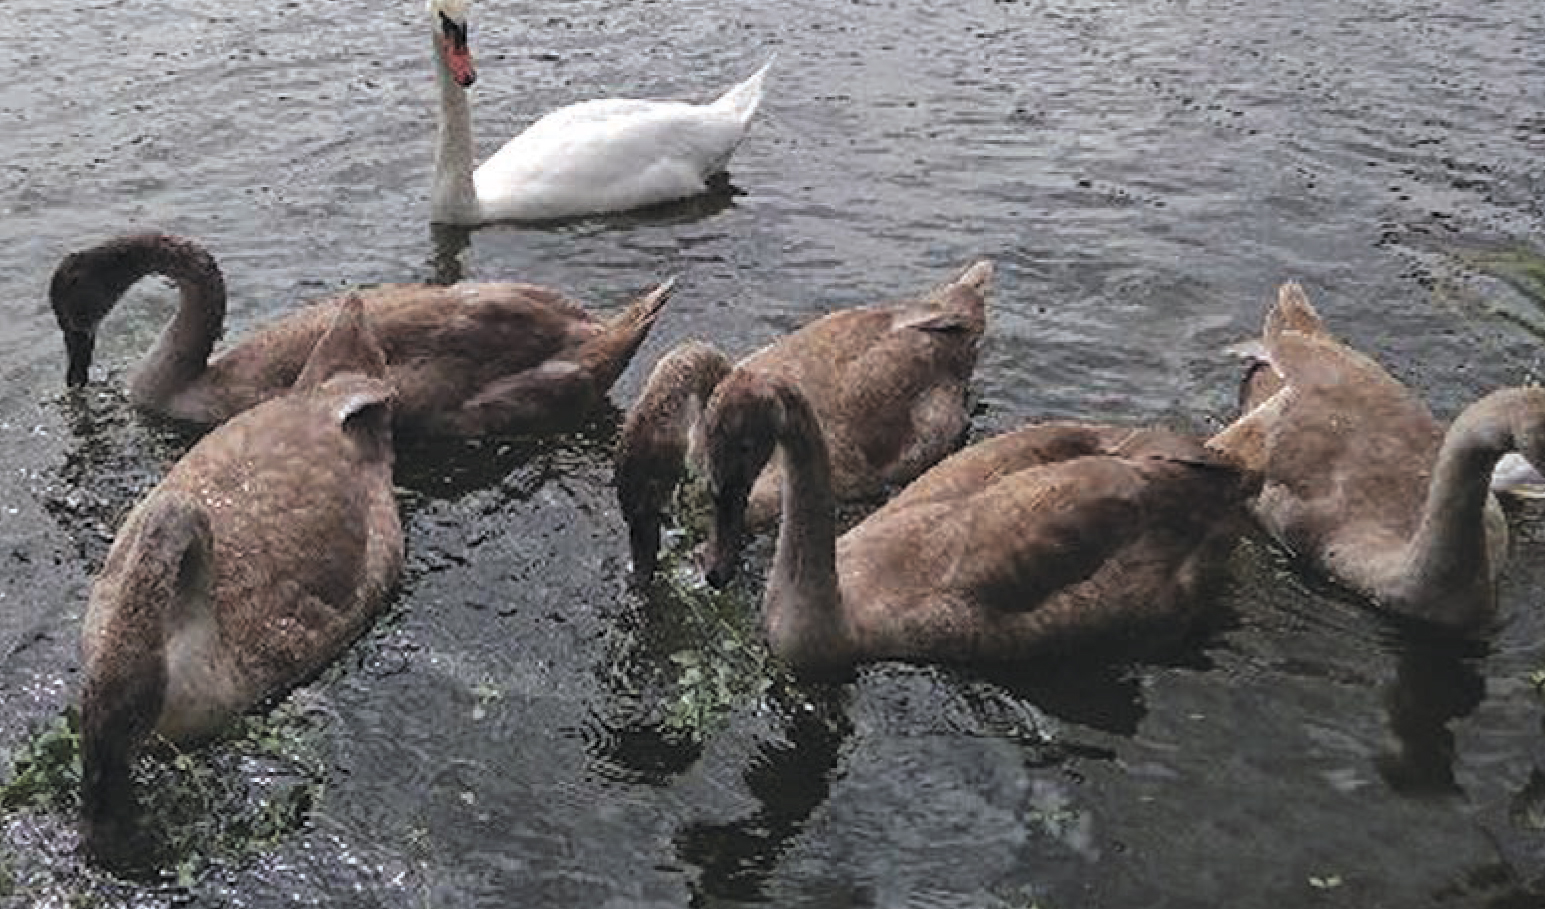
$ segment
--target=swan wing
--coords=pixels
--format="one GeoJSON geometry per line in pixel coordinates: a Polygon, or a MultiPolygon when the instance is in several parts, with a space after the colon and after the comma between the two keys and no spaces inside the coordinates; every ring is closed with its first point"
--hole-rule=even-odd
{"type": "Polygon", "coordinates": [[[1171,458],[1101,456],[1061,460],[1015,472],[959,498],[915,502],[908,507],[882,510],[838,540],[837,556],[843,600],[853,627],[874,647],[896,654],[929,653],[969,658],[1018,656],[1033,647],[1063,640],[1121,632],[1131,620],[1184,623],[1196,585],[1190,576],[1200,554],[1226,551],[1213,544],[1227,541],[1243,489],[1237,471],[1171,458]]]}
{"type": "Polygon", "coordinates": [[[706,190],[706,178],[722,169],[745,133],[746,125],[730,111],[685,103],[611,99],[573,105],[548,114],[506,144],[475,171],[474,180],[478,197],[486,213],[494,219],[534,219],[623,210],[695,195],[706,190]]]}

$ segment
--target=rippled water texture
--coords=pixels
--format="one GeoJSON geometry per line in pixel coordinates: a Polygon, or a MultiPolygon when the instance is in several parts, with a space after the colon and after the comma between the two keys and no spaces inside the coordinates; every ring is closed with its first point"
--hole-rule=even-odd
{"type": "MultiPolygon", "coordinates": [[[[1236,369],[1219,350],[1253,331],[1278,281],[1302,280],[1337,332],[1388,364],[1446,416],[1490,387],[1537,378],[1545,214],[1545,9],[1535,0],[1085,2],[476,2],[474,119],[484,154],[544,109],[599,94],[705,98],[778,53],[763,113],[732,166],[732,192],[647,214],[544,227],[432,232],[425,222],[435,100],[420,0],[283,3],[7,0],[0,18],[0,285],[0,746],[30,742],[74,697],[84,593],[121,514],[191,440],[127,409],[118,389],[170,310],[172,291],[145,281],[106,324],[95,385],[82,397],[65,396],[63,352],[43,291],[61,254],[128,229],[162,228],[202,238],[226,268],[234,335],[321,291],[375,281],[517,278],[560,286],[606,311],[660,276],[680,274],[680,291],[612,400],[631,401],[649,361],[690,335],[742,352],[820,312],[919,289],[981,254],[1001,266],[978,382],[977,435],[1064,415],[1208,429],[1228,418],[1236,369]]],[[[406,447],[399,462],[410,569],[392,611],[335,666],[227,743],[141,768],[142,782],[171,805],[163,853],[120,875],[84,863],[70,809],[33,808],[0,816],[0,902],[18,905],[427,906],[1527,907],[1545,901],[1545,704],[1527,676],[1545,662],[1545,559],[1539,514],[1521,515],[1499,632],[1471,650],[1425,640],[1294,574],[1271,547],[1249,543],[1234,559],[1234,626],[1173,665],[1076,672],[1032,680],[899,665],[874,666],[843,687],[795,686],[767,662],[754,621],[755,584],[717,601],[683,588],[648,604],[624,592],[626,549],[609,481],[614,412],[559,442],[406,447]]]]}

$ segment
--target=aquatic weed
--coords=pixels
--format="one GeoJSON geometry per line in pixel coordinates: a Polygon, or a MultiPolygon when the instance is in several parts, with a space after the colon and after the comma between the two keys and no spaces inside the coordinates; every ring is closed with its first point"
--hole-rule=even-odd
{"type": "MultiPolygon", "coordinates": [[[[190,887],[205,870],[217,864],[239,864],[272,850],[303,827],[325,790],[325,764],[319,753],[316,723],[290,699],[264,714],[242,717],[211,747],[184,751],[165,741],[153,742],[133,768],[134,784],[139,797],[138,833],[123,851],[135,857],[125,872],[172,880],[180,887],[190,887]]],[[[8,776],[0,790],[0,810],[74,813],[80,809],[81,757],[79,712],[73,704],[41,727],[10,754],[8,776]]]]}

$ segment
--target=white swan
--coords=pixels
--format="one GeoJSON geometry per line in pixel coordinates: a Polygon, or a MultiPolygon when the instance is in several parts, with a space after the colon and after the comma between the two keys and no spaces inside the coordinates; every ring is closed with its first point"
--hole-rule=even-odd
{"type": "Polygon", "coordinates": [[[428,0],[427,7],[433,23],[434,53],[441,97],[439,136],[432,199],[432,220],[438,223],[477,224],[501,220],[543,220],[620,211],[689,197],[707,191],[707,179],[722,170],[745,134],[761,99],[763,79],[772,61],[708,105],[625,99],[592,100],[551,111],[510,141],[474,171],[472,133],[466,88],[477,78],[467,42],[467,0],[428,0]]]}

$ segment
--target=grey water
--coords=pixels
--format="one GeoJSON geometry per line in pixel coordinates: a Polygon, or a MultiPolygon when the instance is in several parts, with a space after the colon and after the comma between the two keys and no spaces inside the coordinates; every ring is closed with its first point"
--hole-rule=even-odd
{"type": "MultiPolygon", "coordinates": [[[[1254,333],[1279,281],[1301,280],[1337,333],[1385,363],[1446,417],[1489,388],[1539,379],[1545,204],[1545,7],[1534,0],[1142,0],[543,3],[478,0],[472,9],[474,127],[484,155],[544,110],[593,96],[709,97],[778,53],[764,107],[721,193],[649,212],[551,225],[432,230],[426,216],[436,103],[421,2],[238,3],[215,0],[6,0],[0,27],[0,747],[25,748],[74,698],[84,594],[122,513],[192,441],[125,405],[122,380],[175,305],[174,290],[153,280],[137,286],[105,325],[95,381],[82,396],[65,394],[63,349],[44,292],[62,254],[125,231],[160,228],[200,238],[225,267],[232,338],[316,294],[373,282],[517,279],[557,286],[609,313],[642,286],[675,273],[680,290],[611,400],[625,408],[655,357],[690,336],[742,353],[822,312],[917,291],[981,255],[1000,266],[975,391],[977,437],[1057,416],[1213,430],[1230,418],[1237,370],[1223,348],[1254,333]]],[[[129,870],[86,861],[69,807],[31,806],[0,814],[0,904],[23,906],[329,906],[1528,907],[1545,905],[1545,702],[1529,676],[1545,664],[1545,548],[1539,509],[1518,511],[1498,630],[1473,645],[1431,639],[1298,572],[1268,543],[1245,542],[1231,563],[1230,626],[1169,663],[1007,674],[883,663],[842,685],[794,685],[760,649],[754,578],[719,600],[702,595],[679,557],[674,590],[646,600],[625,590],[626,544],[609,483],[617,409],[564,439],[404,446],[398,464],[410,565],[392,609],[331,670],[252,719],[252,730],[185,756],[144,761],[141,783],[166,806],[165,848],[129,870]]]]}

